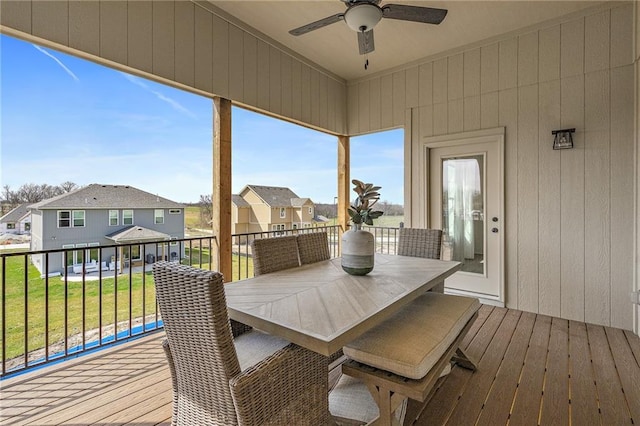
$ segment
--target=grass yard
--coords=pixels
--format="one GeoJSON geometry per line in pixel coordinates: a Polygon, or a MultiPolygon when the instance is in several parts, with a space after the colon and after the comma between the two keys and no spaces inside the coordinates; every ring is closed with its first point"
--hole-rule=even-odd
{"type": "MultiPolygon", "coordinates": [[[[59,277],[49,277],[47,291],[45,279],[41,279],[38,270],[28,262],[27,267],[28,278],[27,290],[24,285],[25,263],[23,256],[6,257],[6,288],[5,292],[6,320],[5,336],[7,360],[23,355],[25,351],[25,331],[28,339],[27,352],[43,348],[45,344],[45,330],[48,329],[49,345],[65,340],[65,314],[67,318],[67,337],[98,329],[102,317],[102,327],[129,320],[129,307],[131,307],[133,320],[156,313],[154,280],[151,272],[117,275],[117,291],[115,291],[116,279],[103,277],[102,281],[68,282],[65,289],[65,282],[59,277]],[[48,299],[48,320],[45,314],[48,299]],[[28,324],[26,331],[24,323],[28,324]]],[[[233,281],[253,275],[253,264],[250,258],[233,255],[233,281]]],[[[193,249],[190,257],[182,261],[204,269],[209,269],[210,254],[208,249],[193,249]]],[[[2,329],[2,318],[0,314],[0,329],[2,329]]],[[[217,262],[211,264],[216,268],[217,262]]]]}

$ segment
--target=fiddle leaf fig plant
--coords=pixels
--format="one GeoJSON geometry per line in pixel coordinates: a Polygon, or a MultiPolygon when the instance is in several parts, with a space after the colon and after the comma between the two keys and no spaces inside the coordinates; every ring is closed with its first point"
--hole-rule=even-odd
{"type": "Polygon", "coordinates": [[[371,208],[377,203],[380,198],[380,194],[378,191],[382,188],[379,186],[375,186],[371,183],[365,183],[354,178],[351,182],[355,185],[353,189],[357,196],[353,203],[349,206],[348,211],[352,223],[358,225],[364,224],[372,226],[373,224],[373,220],[383,215],[383,211],[375,211],[371,208]]]}

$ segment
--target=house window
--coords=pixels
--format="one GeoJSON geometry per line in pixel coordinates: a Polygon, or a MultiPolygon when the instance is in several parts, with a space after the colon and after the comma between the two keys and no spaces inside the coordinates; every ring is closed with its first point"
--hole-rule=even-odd
{"type": "Polygon", "coordinates": [[[31,223],[28,222],[24,224],[24,227],[25,231],[30,231],[31,229],[31,223]]]}
{"type": "MultiPolygon", "coordinates": [[[[74,263],[74,259],[76,258],[75,253],[74,251],[66,251],[64,252],[63,253],[63,260],[66,256],[66,266],[72,266],[74,263]]],[[[64,249],[68,249],[73,248],[76,246],[73,244],[66,244],[61,246],[64,249]]]]}
{"type": "Polygon", "coordinates": [[[309,215],[313,216],[313,208],[311,207],[309,207],[308,210],[309,215]]]}
{"type": "Polygon", "coordinates": [[[176,246],[178,245],[177,238],[178,237],[170,237],[171,243],[170,241],[170,246],[176,246]]]}
{"type": "Polygon", "coordinates": [[[286,209],[284,208],[280,208],[280,218],[285,218],[286,216],[286,209]]]}
{"type": "Polygon", "coordinates": [[[90,243],[87,245],[91,248],[88,249],[88,257],[90,261],[94,261],[94,259],[97,263],[100,258],[100,249],[95,247],[99,247],[99,243],[90,243]]]}
{"type": "Polygon", "coordinates": [[[85,211],[74,211],[72,212],[73,220],[73,227],[84,227],[85,225],[85,211]]]}
{"type": "Polygon", "coordinates": [[[109,226],[118,226],[119,224],[119,219],[118,210],[109,210],[109,226]]]}
{"type": "Polygon", "coordinates": [[[11,229],[12,230],[16,229],[15,223],[7,223],[7,229],[11,229]]]}
{"type": "Polygon", "coordinates": [[[66,228],[71,227],[71,211],[58,211],[58,228],[66,228]]]}
{"type": "Polygon", "coordinates": [[[164,209],[155,209],[154,212],[154,223],[157,224],[164,224],[164,209]]]}
{"type": "MultiPolygon", "coordinates": [[[[273,225],[272,226],[272,230],[275,231],[283,231],[285,228],[284,224],[275,224],[273,225]]],[[[275,232],[275,235],[282,235],[285,233],[283,232],[275,232]]]]}
{"type": "MultiPolygon", "coordinates": [[[[73,253],[73,263],[76,264],[80,264],[85,263],[85,252],[84,247],[88,247],[86,243],[82,243],[80,244],[76,244],[75,247],[78,248],[84,248],[81,250],[75,250],[73,253]]],[[[88,263],[89,261],[87,258],[86,262],[88,263]]]]}
{"type": "Polygon", "coordinates": [[[134,219],[133,214],[133,210],[123,210],[122,213],[122,221],[123,225],[133,225],[133,221],[134,219]]]}
{"type": "Polygon", "coordinates": [[[136,260],[141,260],[141,249],[139,245],[136,245],[132,246],[127,246],[123,247],[123,256],[126,262],[128,260],[138,261],[136,260]]]}
{"type": "Polygon", "coordinates": [[[169,209],[169,214],[181,214],[181,209],[169,209]]]}

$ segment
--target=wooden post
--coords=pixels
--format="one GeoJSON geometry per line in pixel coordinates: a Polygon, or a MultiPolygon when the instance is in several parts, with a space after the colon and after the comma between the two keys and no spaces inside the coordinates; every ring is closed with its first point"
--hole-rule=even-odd
{"type": "Polygon", "coordinates": [[[337,212],[338,224],[342,227],[342,231],[346,231],[349,218],[347,210],[350,200],[350,192],[351,188],[350,175],[350,138],[347,136],[338,136],[338,163],[337,167],[338,173],[338,178],[337,187],[338,195],[337,212]]]}
{"type": "Polygon", "coordinates": [[[231,209],[231,175],[232,171],[231,158],[231,101],[220,97],[214,97],[214,135],[213,158],[213,185],[212,208],[212,227],[218,243],[218,270],[223,274],[225,282],[232,281],[231,209]]]}

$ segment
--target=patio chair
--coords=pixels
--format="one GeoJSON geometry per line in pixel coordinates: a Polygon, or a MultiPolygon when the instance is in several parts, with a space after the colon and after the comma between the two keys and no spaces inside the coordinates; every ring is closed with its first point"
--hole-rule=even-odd
{"type": "Polygon", "coordinates": [[[218,272],[202,270],[177,263],[163,261],[155,263],[153,271],[157,298],[167,337],[163,344],[171,373],[173,388],[173,410],[172,425],[251,425],[274,424],[317,425],[332,424],[328,406],[327,361],[325,357],[276,337],[253,330],[234,339],[230,328],[222,275],[218,272]]]}
{"type": "Polygon", "coordinates": [[[254,239],[251,243],[254,271],[255,276],[300,266],[298,251],[297,236],[285,236],[283,237],[278,237],[259,239],[254,239]]]}
{"type": "Polygon", "coordinates": [[[438,229],[404,228],[400,228],[399,234],[397,255],[437,259],[441,259],[442,230],[438,229]]]}
{"type": "Polygon", "coordinates": [[[313,233],[299,234],[297,237],[297,241],[299,257],[302,265],[313,263],[330,259],[331,255],[330,254],[328,242],[328,236],[326,232],[311,232],[313,233]]]}

